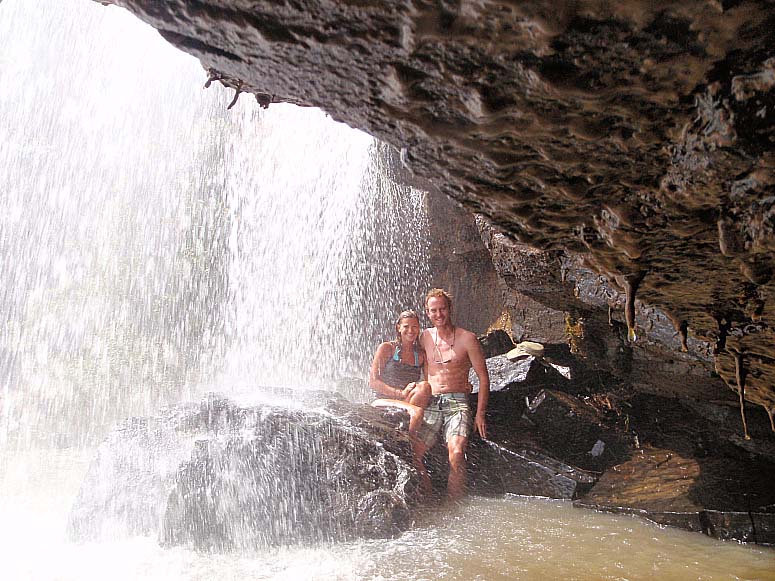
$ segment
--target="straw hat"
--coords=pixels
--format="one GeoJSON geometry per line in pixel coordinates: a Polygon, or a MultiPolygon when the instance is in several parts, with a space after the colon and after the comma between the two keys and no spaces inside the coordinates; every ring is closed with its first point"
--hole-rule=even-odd
{"type": "Polygon", "coordinates": [[[543,357],[544,353],[544,348],[542,344],[528,341],[523,341],[516,345],[516,347],[510,351],[506,353],[506,358],[513,362],[531,356],[539,359],[543,357]]]}

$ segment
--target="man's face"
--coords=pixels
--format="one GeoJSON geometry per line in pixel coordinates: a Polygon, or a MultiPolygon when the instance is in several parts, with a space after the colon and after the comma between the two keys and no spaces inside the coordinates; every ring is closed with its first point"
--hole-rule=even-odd
{"type": "Polygon", "coordinates": [[[426,304],[426,312],[432,324],[436,327],[443,327],[449,323],[450,316],[449,305],[444,297],[431,297],[426,304]]]}

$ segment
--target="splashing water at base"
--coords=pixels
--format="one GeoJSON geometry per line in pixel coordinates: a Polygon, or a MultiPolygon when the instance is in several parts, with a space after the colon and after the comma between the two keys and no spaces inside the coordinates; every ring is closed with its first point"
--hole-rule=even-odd
{"type": "Polygon", "coordinates": [[[413,529],[392,540],[363,541],[317,546],[278,547],[257,553],[205,554],[180,548],[162,549],[155,538],[140,537],[109,543],[68,544],[62,540],[68,509],[89,459],[89,455],[67,452],[1,457],[0,542],[4,548],[0,576],[12,580],[176,580],[339,579],[424,580],[571,579],[685,580],[775,579],[775,549],[719,541],[694,533],[661,527],[634,517],[606,515],[572,507],[569,502],[520,497],[469,498],[460,507],[440,507],[419,515],[413,529]]]}

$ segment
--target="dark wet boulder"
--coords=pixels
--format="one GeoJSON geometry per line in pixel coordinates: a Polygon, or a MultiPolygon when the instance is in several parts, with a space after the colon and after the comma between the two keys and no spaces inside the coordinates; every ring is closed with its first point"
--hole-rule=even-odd
{"type": "Polygon", "coordinates": [[[403,458],[386,450],[385,440],[394,449],[399,432],[389,429],[379,434],[379,421],[370,422],[368,432],[331,415],[301,410],[267,408],[260,409],[246,433],[234,433],[225,438],[215,435],[199,441],[194,455],[179,471],[165,511],[161,539],[167,545],[191,544],[199,548],[229,549],[306,541],[343,540],[356,537],[390,537],[407,524],[416,484],[407,446],[403,458]]]}
{"type": "Polygon", "coordinates": [[[467,454],[470,491],[476,494],[513,494],[571,500],[590,489],[596,480],[596,475],[573,466],[564,463],[552,457],[544,450],[523,447],[506,442],[499,442],[474,438],[471,443],[467,454]]]}
{"type": "Polygon", "coordinates": [[[189,545],[204,550],[223,550],[259,547],[283,543],[341,540],[357,537],[389,537],[407,526],[418,497],[418,477],[411,463],[411,448],[406,434],[372,408],[329,396],[329,401],[318,407],[300,409],[266,405],[241,407],[223,399],[209,398],[200,405],[177,408],[159,417],[130,421],[115,430],[98,450],[69,517],[69,537],[78,540],[114,538],[134,534],[158,534],[162,545],[189,545]]]}
{"type": "Polygon", "coordinates": [[[71,540],[80,541],[111,540],[136,535],[151,535],[158,530],[167,497],[175,479],[178,467],[190,456],[193,439],[207,428],[195,429],[213,417],[220,402],[212,401],[201,406],[182,406],[151,418],[130,418],[115,428],[98,448],[85,476],[70,512],[67,527],[67,535],[71,540]]]}
{"type": "Polygon", "coordinates": [[[724,540],[736,540],[744,542],[751,542],[770,545],[775,545],[775,509],[768,512],[756,511],[727,511],[703,510],[699,515],[703,533],[724,540]]]}
{"type": "Polygon", "coordinates": [[[504,354],[514,348],[514,342],[508,333],[501,329],[496,329],[478,338],[483,350],[485,357],[488,358],[504,354]]]}
{"type": "MultiPolygon", "coordinates": [[[[596,401],[590,403],[591,398],[572,395],[580,390],[571,366],[554,363],[542,358],[529,357],[513,362],[501,355],[487,359],[492,391],[487,413],[491,435],[496,441],[517,443],[515,450],[525,446],[562,462],[585,470],[600,471],[623,460],[633,448],[633,435],[626,430],[626,422],[614,410],[616,404],[610,403],[610,414],[604,413],[605,395],[595,395],[596,401]]],[[[469,379],[478,390],[478,379],[472,372],[469,379]]]]}
{"type": "Polygon", "coordinates": [[[632,436],[618,427],[615,422],[608,419],[600,413],[596,407],[589,405],[582,399],[559,391],[544,389],[528,401],[526,417],[534,426],[539,440],[546,449],[550,450],[565,461],[586,469],[600,471],[626,458],[632,448],[632,436]]]}

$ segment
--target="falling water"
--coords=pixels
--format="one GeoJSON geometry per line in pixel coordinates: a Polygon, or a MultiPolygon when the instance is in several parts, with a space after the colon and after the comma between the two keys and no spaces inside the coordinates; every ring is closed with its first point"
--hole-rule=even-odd
{"type": "Polygon", "coordinates": [[[89,446],[124,416],[152,414],[162,405],[198,397],[206,389],[244,396],[266,386],[336,389],[362,383],[374,345],[390,333],[390,321],[401,308],[416,306],[428,279],[422,193],[393,183],[389,148],[331,120],[319,111],[273,105],[265,112],[246,96],[227,111],[232,95],[219,88],[200,90],[205,77],[197,61],[169,47],[157,34],[123,11],[83,0],[4,0],[0,5],[0,309],[0,541],[0,579],[421,579],[524,578],[612,579],[687,578],[773,578],[775,555],[770,549],[739,546],[626,518],[575,510],[567,503],[522,498],[474,499],[454,509],[420,514],[415,528],[396,539],[270,549],[260,554],[206,555],[181,548],[162,549],[153,537],[76,545],[64,541],[66,516],[94,450],[89,446]]]}
{"type": "Polygon", "coordinates": [[[0,441],[43,441],[61,446],[94,439],[119,418],[153,412],[158,406],[196,396],[205,389],[245,394],[266,386],[332,388],[349,378],[363,378],[375,341],[390,331],[389,321],[399,309],[415,305],[428,277],[422,193],[390,181],[385,149],[368,136],[332,121],[318,110],[275,105],[265,112],[249,97],[227,112],[231,95],[220,87],[199,92],[205,73],[194,59],[172,50],[156,55],[163,40],[123,11],[80,2],[32,3],[10,2],[2,7],[2,79],[9,89],[0,94],[4,140],[0,145],[0,179],[5,186],[0,220],[3,291],[0,302],[5,318],[0,344],[3,407],[0,441]]]}

